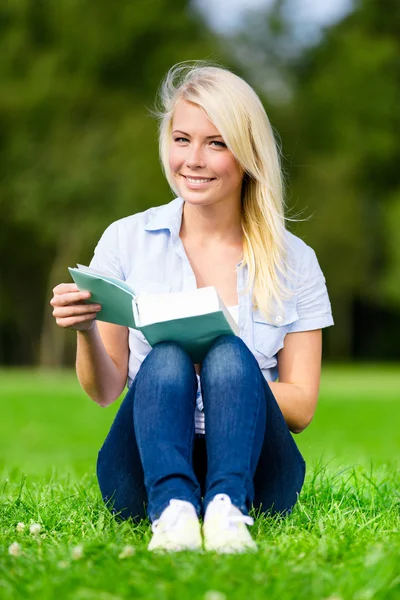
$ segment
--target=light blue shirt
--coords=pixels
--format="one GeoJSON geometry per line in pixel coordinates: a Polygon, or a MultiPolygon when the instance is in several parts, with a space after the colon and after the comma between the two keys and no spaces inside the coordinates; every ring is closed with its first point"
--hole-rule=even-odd
{"type": "MultiPolygon", "coordinates": [[[[106,229],[97,246],[90,266],[127,281],[136,293],[176,292],[196,289],[196,279],[179,235],[182,217],[183,199],[177,198],[168,204],[152,208],[114,222],[106,229]]],[[[275,309],[272,322],[267,322],[259,310],[252,311],[251,289],[248,294],[241,294],[246,287],[247,267],[239,269],[237,264],[237,287],[239,306],[239,322],[240,336],[254,355],[267,381],[277,380],[277,353],[284,345],[285,336],[289,333],[318,329],[334,325],[325,280],[314,251],[299,238],[287,231],[288,262],[298,275],[292,282],[286,281],[287,285],[295,294],[283,303],[283,311],[275,309]]],[[[140,331],[129,329],[129,351],[128,386],[130,386],[141,365],[151,348],[140,331]]]]}

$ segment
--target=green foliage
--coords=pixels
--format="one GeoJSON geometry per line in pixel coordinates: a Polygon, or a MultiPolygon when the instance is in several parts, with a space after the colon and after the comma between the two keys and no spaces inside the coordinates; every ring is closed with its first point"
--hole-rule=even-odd
{"type": "Polygon", "coordinates": [[[89,260],[98,237],[110,222],[151,206],[164,203],[172,198],[160,168],[157,149],[157,127],[150,114],[158,86],[166,71],[176,62],[210,57],[218,58],[213,40],[186,0],[148,0],[111,2],[104,0],[93,2],[20,0],[0,6],[0,34],[2,41],[0,64],[1,89],[0,94],[0,197],[1,227],[0,260],[12,264],[4,270],[0,298],[0,362],[21,362],[21,343],[24,338],[27,362],[38,362],[40,333],[48,357],[57,355],[54,337],[64,336],[64,332],[54,333],[42,315],[51,316],[47,303],[54,285],[66,279],[68,264],[89,260]],[[20,274],[26,284],[15,294],[15,270],[27,255],[20,274]]]}
{"type": "Polygon", "coordinates": [[[67,278],[67,265],[89,260],[98,237],[111,221],[172,199],[160,168],[157,152],[157,126],[149,115],[159,83],[169,67],[182,60],[209,58],[229,63],[261,93],[272,122],[283,141],[284,165],[289,186],[288,214],[305,220],[289,227],[315,249],[327,279],[336,326],[325,332],[327,356],[348,357],[354,348],[354,304],[359,301],[400,311],[398,224],[400,220],[399,146],[396,133],[400,128],[399,38],[400,16],[398,1],[389,0],[384,10],[378,0],[356,0],[349,16],[325,30],[318,43],[307,48],[298,48],[290,0],[276,0],[265,14],[258,12],[244,25],[241,35],[232,39],[212,36],[188,0],[123,0],[119,2],[60,0],[18,0],[0,6],[0,80],[0,259],[2,266],[0,293],[0,363],[39,363],[59,365],[73,360],[74,340],[55,328],[48,305],[52,287],[67,278]]]}
{"type": "Polygon", "coordinates": [[[327,279],[336,325],[327,331],[327,353],[331,356],[349,356],[353,346],[353,308],[356,300],[400,310],[399,261],[398,240],[400,185],[399,171],[400,155],[397,133],[400,129],[399,101],[400,97],[399,45],[400,15],[398,2],[392,0],[384,7],[376,0],[358,0],[353,3],[353,11],[340,22],[326,29],[318,43],[307,48],[296,48],[296,29],[294,4],[287,0],[276,0],[272,10],[262,17],[255,15],[239,40],[245,60],[254,55],[255,60],[249,69],[253,84],[264,92],[272,122],[282,138],[289,189],[288,202],[290,215],[306,219],[291,229],[315,249],[327,279]]]}
{"type": "Polygon", "coordinates": [[[399,43],[395,22],[400,30],[400,13],[388,10],[382,16],[379,4],[360,0],[356,5],[354,13],[328,32],[322,43],[305,56],[296,98],[299,116],[299,126],[305,162],[315,167],[296,176],[295,188],[297,193],[307,191],[313,205],[318,211],[318,219],[306,225],[313,234],[325,239],[323,257],[335,296],[357,295],[383,303],[387,301],[379,281],[384,276],[380,262],[388,260],[390,255],[386,250],[387,229],[384,217],[396,190],[400,188],[398,166],[400,157],[396,132],[400,126],[400,117],[397,109],[400,93],[398,57],[399,43]],[[338,258],[346,261],[348,269],[337,269],[335,263],[338,258]]]}
{"type": "Polygon", "coordinates": [[[74,225],[84,220],[84,232],[91,223],[101,220],[103,227],[109,220],[146,206],[165,195],[165,186],[157,163],[156,128],[147,112],[162,77],[174,62],[208,54],[211,50],[210,42],[188,12],[186,0],[167,4],[166,0],[115,3],[101,2],[34,2],[25,1],[4,6],[3,54],[0,67],[5,81],[1,102],[1,115],[4,127],[4,172],[12,173],[9,183],[9,205],[16,218],[40,227],[42,236],[58,237],[65,229],[66,216],[74,225]]]}

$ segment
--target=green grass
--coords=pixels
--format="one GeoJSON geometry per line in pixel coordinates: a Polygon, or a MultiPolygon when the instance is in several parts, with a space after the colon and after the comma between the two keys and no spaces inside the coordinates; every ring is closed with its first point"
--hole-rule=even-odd
{"type": "Polygon", "coordinates": [[[252,530],[259,546],[257,555],[229,556],[186,553],[156,557],[146,551],[151,532],[147,521],[137,525],[116,522],[104,507],[98,492],[94,469],[96,455],[119,405],[103,410],[86,398],[71,372],[51,373],[8,371],[0,372],[0,510],[0,600],[27,599],[116,600],[121,598],[229,600],[233,599],[332,600],[400,599],[400,477],[399,473],[400,429],[400,371],[397,366],[325,367],[322,379],[320,401],[314,421],[306,431],[295,438],[306,459],[308,467],[305,485],[292,515],[286,519],[258,518],[252,530]],[[8,550],[13,541],[20,543],[20,556],[10,556],[8,550]],[[41,532],[35,536],[28,532],[31,523],[41,523],[41,532]],[[133,555],[123,558],[121,553],[126,545],[132,546],[133,555]],[[27,524],[23,533],[15,531],[18,522],[27,524]],[[81,548],[82,557],[76,558],[75,547],[81,548]]]}

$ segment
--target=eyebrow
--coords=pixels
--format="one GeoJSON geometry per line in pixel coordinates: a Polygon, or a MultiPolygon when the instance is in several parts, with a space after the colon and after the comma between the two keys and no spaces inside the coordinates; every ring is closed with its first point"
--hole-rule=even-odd
{"type": "MultiPolygon", "coordinates": [[[[206,136],[205,140],[206,139],[219,138],[223,139],[221,135],[219,134],[215,134],[217,135],[206,136]]],[[[190,134],[187,133],[183,131],[179,130],[175,130],[171,133],[180,133],[186,136],[190,137],[190,134]]]]}

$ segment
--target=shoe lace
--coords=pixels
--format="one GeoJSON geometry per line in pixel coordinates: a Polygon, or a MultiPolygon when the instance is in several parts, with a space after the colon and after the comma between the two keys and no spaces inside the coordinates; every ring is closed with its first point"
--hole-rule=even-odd
{"type": "Polygon", "coordinates": [[[233,514],[229,512],[232,506],[229,496],[221,495],[215,498],[220,501],[218,507],[218,514],[220,525],[222,529],[236,529],[236,523],[244,523],[250,526],[254,524],[254,519],[248,515],[240,514],[233,514]]]}
{"type": "Polygon", "coordinates": [[[220,516],[222,517],[221,521],[221,527],[225,529],[234,529],[236,524],[242,522],[250,526],[254,524],[254,519],[247,515],[233,515],[225,514],[220,516]]]}
{"type": "Polygon", "coordinates": [[[161,524],[164,530],[171,529],[175,527],[181,514],[182,510],[182,506],[181,501],[173,499],[170,502],[169,506],[165,509],[160,518],[153,521],[151,528],[153,533],[161,524]]]}

